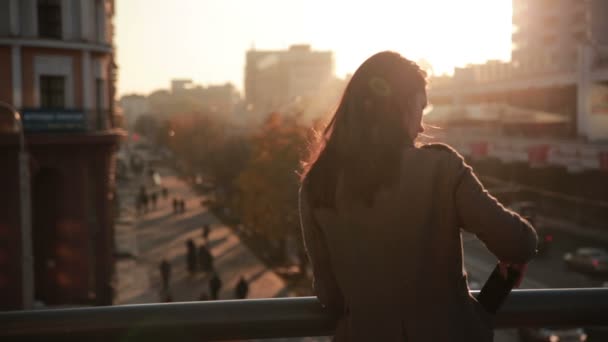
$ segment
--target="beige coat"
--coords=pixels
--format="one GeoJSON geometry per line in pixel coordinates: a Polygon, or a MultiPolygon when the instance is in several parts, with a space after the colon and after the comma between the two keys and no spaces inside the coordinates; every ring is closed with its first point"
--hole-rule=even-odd
{"type": "Polygon", "coordinates": [[[335,335],[335,341],[491,341],[493,337],[492,318],[469,293],[463,263],[461,228],[475,234],[502,262],[525,263],[535,255],[537,239],[534,229],[518,215],[506,209],[485,191],[471,169],[457,152],[445,145],[433,144],[421,148],[409,147],[404,149],[400,184],[378,194],[374,205],[370,208],[347,200],[338,185],[336,210],[324,208],[310,208],[305,180],[300,192],[300,214],[304,240],[314,271],[314,290],[322,305],[340,316],[335,335]]]}

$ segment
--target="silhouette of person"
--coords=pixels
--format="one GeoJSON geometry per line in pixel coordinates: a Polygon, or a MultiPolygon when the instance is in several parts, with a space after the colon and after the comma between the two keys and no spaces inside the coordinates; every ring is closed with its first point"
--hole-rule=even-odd
{"type": "Polygon", "coordinates": [[[162,284],[162,288],[166,290],[170,289],[169,288],[170,279],[171,275],[171,264],[165,259],[163,259],[160,264],[160,269],[162,284]]]}
{"type": "Polygon", "coordinates": [[[156,209],[157,205],[157,193],[155,192],[153,192],[150,196],[152,204],[153,209],[156,209]]]}
{"type": "Polygon", "coordinates": [[[199,265],[201,269],[201,271],[206,272],[213,270],[213,256],[205,245],[201,245],[199,248],[198,254],[199,258],[199,265]]]}
{"type": "Polygon", "coordinates": [[[206,242],[207,242],[209,237],[210,231],[210,226],[209,224],[205,224],[204,223],[203,228],[202,236],[205,241],[206,242]]]}
{"type": "Polygon", "coordinates": [[[139,192],[137,201],[139,201],[144,212],[147,212],[148,210],[148,197],[147,192],[145,186],[141,186],[139,192]]]}
{"type": "Polygon", "coordinates": [[[193,240],[189,238],[186,242],[187,250],[186,258],[187,264],[187,268],[189,272],[192,276],[196,271],[197,256],[196,255],[196,246],[193,240]]]}
{"type": "Polygon", "coordinates": [[[143,195],[142,199],[143,209],[144,207],[144,211],[146,214],[149,210],[149,205],[148,207],[149,201],[148,195],[143,195]]]}
{"type": "Polygon", "coordinates": [[[209,281],[209,287],[211,298],[211,299],[216,300],[219,298],[219,290],[220,292],[222,286],[222,282],[217,273],[218,272],[213,272],[213,274],[209,281]]]}
{"type": "Polygon", "coordinates": [[[235,288],[235,295],[237,299],[243,299],[247,297],[249,289],[249,285],[248,283],[243,276],[241,276],[235,288]]]}
{"type": "Polygon", "coordinates": [[[497,202],[484,188],[460,154],[444,144],[417,145],[416,138],[423,132],[422,113],[427,104],[425,73],[413,62],[396,53],[386,51],[372,56],[361,65],[349,81],[332,119],[311,149],[309,159],[303,162],[299,199],[301,224],[304,242],[313,270],[314,292],[326,310],[338,317],[333,341],[493,341],[492,317],[469,293],[463,266],[461,229],[474,233],[503,264],[524,265],[536,254],[537,235],[529,223],[497,202]]]}
{"type": "Polygon", "coordinates": [[[177,198],[173,198],[173,210],[174,214],[177,214],[179,211],[179,200],[177,198]]]}
{"type": "Polygon", "coordinates": [[[168,199],[168,194],[169,196],[168,189],[165,187],[163,187],[162,190],[162,195],[165,200],[168,199]]]}

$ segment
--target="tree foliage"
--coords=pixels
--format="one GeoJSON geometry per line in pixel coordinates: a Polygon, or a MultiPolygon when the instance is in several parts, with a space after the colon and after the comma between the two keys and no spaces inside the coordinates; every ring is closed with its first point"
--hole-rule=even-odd
{"type": "Polygon", "coordinates": [[[282,245],[290,238],[299,238],[298,190],[299,182],[297,173],[302,155],[306,148],[309,130],[307,126],[300,123],[298,116],[289,116],[273,113],[265,120],[260,129],[251,139],[251,156],[249,162],[244,170],[237,179],[237,186],[239,193],[241,218],[246,227],[275,241],[282,245]]]}

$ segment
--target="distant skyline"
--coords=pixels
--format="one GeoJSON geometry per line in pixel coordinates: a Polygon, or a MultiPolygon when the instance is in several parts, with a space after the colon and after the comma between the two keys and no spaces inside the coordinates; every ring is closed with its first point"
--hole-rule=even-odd
{"type": "Polygon", "coordinates": [[[377,0],[370,2],[307,0],[176,0],[172,1],[150,0],[117,0],[115,45],[119,69],[118,96],[131,93],[147,94],[158,89],[168,89],[172,78],[189,78],[202,85],[232,83],[242,92],[246,51],[254,46],[260,50],[274,50],[285,49],[294,44],[310,44],[314,50],[330,50],[334,52],[336,76],[341,77],[353,72],[370,55],[381,50],[394,50],[413,60],[425,59],[433,65],[436,73],[451,73],[454,67],[493,59],[510,60],[511,40],[511,0],[437,0],[411,1],[377,0]]]}

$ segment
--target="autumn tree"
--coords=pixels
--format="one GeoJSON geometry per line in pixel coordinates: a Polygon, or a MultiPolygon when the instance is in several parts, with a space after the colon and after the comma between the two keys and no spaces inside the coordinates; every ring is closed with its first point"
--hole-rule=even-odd
{"type": "Polygon", "coordinates": [[[302,256],[299,227],[298,198],[298,190],[299,184],[297,172],[301,158],[307,144],[308,128],[299,122],[298,116],[273,113],[268,116],[257,133],[251,139],[251,151],[249,162],[237,180],[241,218],[247,229],[273,242],[284,253],[288,239],[297,241],[294,245],[298,247],[297,255],[302,256]]]}

